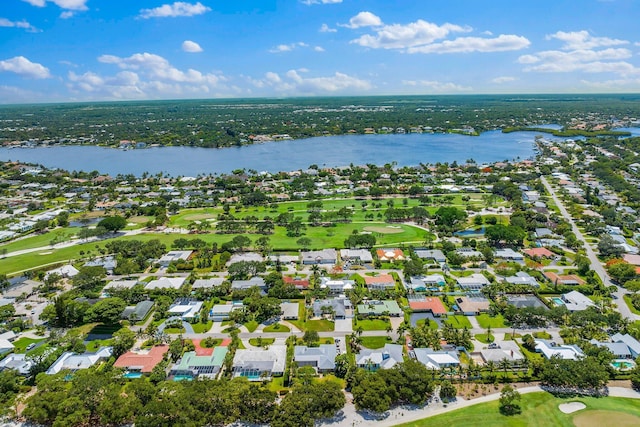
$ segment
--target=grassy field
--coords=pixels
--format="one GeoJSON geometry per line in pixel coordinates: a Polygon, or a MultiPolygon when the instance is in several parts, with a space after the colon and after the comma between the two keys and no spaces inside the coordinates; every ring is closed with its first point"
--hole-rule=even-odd
{"type": "Polygon", "coordinates": [[[485,329],[489,327],[494,328],[503,328],[507,327],[504,319],[501,315],[495,316],[491,316],[485,313],[475,316],[480,326],[485,329]]]}
{"type": "Polygon", "coordinates": [[[35,339],[26,337],[23,337],[11,343],[14,345],[14,352],[17,353],[25,353],[26,351],[26,347],[30,345],[30,344],[37,343],[45,339],[43,338],[39,339],[35,339]]]}
{"type": "Polygon", "coordinates": [[[259,347],[263,346],[267,346],[272,344],[275,342],[275,338],[249,338],[249,343],[253,346],[259,347]]]}
{"type": "Polygon", "coordinates": [[[390,322],[388,320],[378,319],[364,319],[362,320],[358,320],[356,324],[355,321],[353,325],[354,331],[357,327],[361,327],[365,331],[386,331],[387,327],[390,326],[390,322]]]}
{"type": "Polygon", "coordinates": [[[631,299],[629,295],[625,294],[623,297],[625,302],[633,314],[640,315],[640,311],[635,308],[631,302],[631,299]]]}
{"type": "Polygon", "coordinates": [[[480,334],[477,334],[473,337],[477,340],[482,343],[486,344],[491,343],[495,341],[495,337],[491,334],[488,335],[484,333],[480,334]]]}
{"type": "Polygon", "coordinates": [[[290,332],[290,328],[284,325],[278,323],[274,323],[274,324],[267,326],[263,329],[263,332],[290,332]]]}
{"type": "Polygon", "coordinates": [[[192,324],[193,329],[195,333],[204,333],[208,332],[211,328],[213,324],[212,320],[207,322],[208,323],[202,323],[200,322],[192,324]]]}
{"type": "Polygon", "coordinates": [[[455,328],[458,329],[462,329],[466,327],[466,328],[471,329],[472,326],[470,322],[466,316],[460,315],[453,315],[444,320],[444,324],[449,324],[455,328]]]}
{"type": "Polygon", "coordinates": [[[598,427],[603,425],[620,426],[635,426],[640,425],[640,401],[632,399],[610,397],[602,398],[557,398],[550,394],[541,392],[522,395],[521,405],[523,413],[512,416],[505,416],[500,414],[498,401],[489,402],[472,406],[448,413],[400,425],[404,427],[421,427],[447,425],[453,426],[476,427],[490,426],[495,427],[518,427],[522,426],[541,427],[598,427]],[[564,414],[558,408],[559,404],[577,401],[586,404],[586,409],[570,414],[564,414]],[[628,424],[625,420],[633,423],[628,424]]]}
{"type": "Polygon", "coordinates": [[[8,253],[16,251],[46,246],[49,246],[52,241],[58,243],[70,240],[80,228],[66,227],[68,228],[62,228],[56,229],[44,234],[33,234],[28,237],[5,244],[0,245],[0,250],[7,250],[8,253]]]}
{"type": "Polygon", "coordinates": [[[376,349],[383,348],[386,343],[392,342],[385,336],[368,336],[364,337],[361,337],[361,345],[366,348],[372,349],[376,349]]]}

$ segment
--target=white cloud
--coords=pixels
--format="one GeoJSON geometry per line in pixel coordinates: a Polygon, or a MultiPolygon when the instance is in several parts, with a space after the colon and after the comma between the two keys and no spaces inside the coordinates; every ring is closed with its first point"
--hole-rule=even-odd
{"type": "Polygon", "coordinates": [[[69,72],[67,85],[72,92],[87,95],[91,98],[101,99],[105,98],[120,99],[159,99],[169,97],[176,97],[180,98],[210,96],[229,96],[229,89],[225,85],[227,78],[221,74],[205,73],[194,69],[180,70],[170,64],[168,60],[158,55],[147,53],[138,53],[127,57],[120,57],[112,55],[103,55],[98,58],[99,62],[116,65],[122,70],[111,76],[104,76],[90,71],[83,74],[69,72]]]}
{"type": "Polygon", "coordinates": [[[321,46],[315,46],[314,49],[314,51],[319,52],[325,52],[325,49],[321,46]]]}
{"type": "Polygon", "coordinates": [[[38,32],[39,30],[33,26],[28,22],[26,20],[18,21],[12,21],[8,19],[4,18],[0,18],[0,27],[19,28],[24,29],[30,32],[38,32]]]}
{"type": "Polygon", "coordinates": [[[23,56],[18,56],[13,58],[1,61],[0,62],[0,71],[6,71],[15,73],[22,76],[37,79],[41,79],[50,78],[51,76],[49,69],[38,63],[32,62],[23,56]]]}
{"type": "Polygon", "coordinates": [[[444,82],[425,80],[403,80],[402,83],[407,86],[420,87],[428,88],[434,92],[443,93],[466,92],[474,90],[470,87],[460,85],[450,82],[444,82]]]}
{"type": "Polygon", "coordinates": [[[359,93],[370,90],[372,86],[370,82],[343,73],[337,72],[330,76],[316,77],[306,77],[301,74],[309,71],[306,69],[302,68],[297,70],[289,70],[282,76],[274,72],[266,72],[264,79],[256,80],[251,81],[257,87],[266,87],[271,88],[278,93],[286,95],[310,95],[326,93],[359,93]]]}
{"type": "Polygon", "coordinates": [[[301,3],[308,5],[319,4],[335,4],[342,3],[343,0],[301,0],[301,3]]]}
{"type": "Polygon", "coordinates": [[[289,52],[299,47],[308,47],[308,44],[307,44],[303,42],[295,42],[297,43],[285,44],[280,44],[269,50],[270,53],[278,53],[289,52]]]}
{"type": "Polygon", "coordinates": [[[606,92],[635,92],[640,85],[640,78],[633,79],[617,79],[602,81],[595,81],[581,80],[581,83],[586,86],[597,91],[606,92]]]}
{"type": "Polygon", "coordinates": [[[325,23],[323,23],[320,28],[319,31],[325,33],[332,33],[337,32],[337,29],[331,28],[325,23]]]}
{"type": "Polygon", "coordinates": [[[492,83],[500,84],[515,81],[517,80],[517,78],[509,76],[499,76],[501,77],[497,77],[491,80],[492,83]]]}
{"type": "Polygon", "coordinates": [[[182,50],[189,53],[196,53],[203,52],[203,50],[199,44],[193,41],[189,40],[185,40],[182,44],[182,50]]]}
{"type": "Polygon", "coordinates": [[[74,12],[72,11],[65,11],[61,13],[60,16],[61,19],[68,19],[74,16],[74,12]]]}
{"type": "Polygon", "coordinates": [[[370,12],[366,11],[360,12],[349,20],[349,24],[345,24],[341,26],[354,29],[357,28],[372,26],[380,26],[383,24],[381,18],[370,12]]]}
{"type": "Polygon", "coordinates": [[[582,30],[583,31],[567,32],[559,31],[554,34],[545,36],[547,40],[556,39],[564,42],[562,49],[567,50],[578,50],[591,49],[599,47],[617,46],[630,43],[628,41],[617,39],[613,39],[606,37],[595,37],[590,35],[588,31],[582,30]]]}
{"type": "Polygon", "coordinates": [[[396,49],[403,49],[427,45],[439,39],[443,39],[452,32],[467,32],[472,30],[468,27],[463,27],[447,23],[441,26],[419,19],[421,20],[404,25],[398,24],[386,25],[375,30],[375,34],[366,34],[350,42],[366,47],[373,48],[396,49]]]}
{"type": "Polygon", "coordinates": [[[185,2],[175,2],[172,4],[167,4],[151,9],[142,9],[140,12],[140,17],[146,19],[160,17],[187,17],[204,14],[212,9],[199,2],[193,4],[185,2]]]}
{"type": "Polygon", "coordinates": [[[462,37],[437,43],[433,43],[421,46],[407,48],[407,53],[460,53],[483,52],[494,52],[518,50],[524,49],[530,45],[529,40],[523,36],[511,35],[500,35],[494,38],[470,37],[462,37]]]}
{"type": "Polygon", "coordinates": [[[548,72],[569,72],[580,71],[592,73],[610,72],[625,75],[639,72],[637,68],[624,60],[632,57],[632,52],[625,48],[608,48],[599,50],[576,50],[567,52],[556,50],[543,51],[529,55],[524,55],[518,58],[519,63],[528,65],[523,71],[548,72]]]}
{"type": "Polygon", "coordinates": [[[62,9],[80,11],[88,10],[86,4],[89,0],[22,0],[34,6],[40,7],[44,7],[47,1],[55,4],[62,9]]]}

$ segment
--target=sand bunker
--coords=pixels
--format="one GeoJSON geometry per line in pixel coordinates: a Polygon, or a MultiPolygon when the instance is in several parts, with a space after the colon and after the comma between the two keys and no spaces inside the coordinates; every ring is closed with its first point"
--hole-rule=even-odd
{"type": "Polygon", "coordinates": [[[386,227],[380,226],[368,226],[364,227],[364,231],[374,232],[382,234],[394,234],[403,233],[404,231],[401,227],[397,227],[387,226],[386,227]]]}
{"type": "Polygon", "coordinates": [[[564,413],[567,414],[573,413],[586,408],[586,404],[579,402],[571,402],[567,403],[564,403],[559,405],[559,410],[564,413]]]}
{"type": "Polygon", "coordinates": [[[610,425],[618,427],[636,427],[640,425],[640,417],[627,413],[604,410],[590,411],[592,410],[580,413],[573,418],[573,424],[577,427],[600,427],[606,425],[610,425]]]}

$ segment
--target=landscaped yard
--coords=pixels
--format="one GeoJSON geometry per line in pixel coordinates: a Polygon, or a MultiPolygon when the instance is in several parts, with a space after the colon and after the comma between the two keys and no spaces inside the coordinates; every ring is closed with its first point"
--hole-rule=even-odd
{"type": "Polygon", "coordinates": [[[254,332],[257,328],[259,326],[258,322],[254,321],[250,321],[244,324],[244,325],[247,329],[250,332],[254,332]]]}
{"type": "Polygon", "coordinates": [[[355,330],[359,327],[361,327],[363,331],[373,331],[375,330],[386,331],[388,326],[392,326],[388,320],[378,319],[362,319],[364,320],[359,320],[353,324],[353,329],[355,330]]]}
{"type": "Polygon", "coordinates": [[[384,336],[367,336],[365,337],[360,337],[362,346],[371,349],[375,349],[382,348],[387,343],[391,343],[391,341],[388,337],[384,336]]]}
{"type": "Polygon", "coordinates": [[[14,352],[17,353],[25,353],[26,351],[26,347],[30,345],[30,344],[37,343],[44,340],[44,338],[38,339],[29,338],[25,337],[23,337],[11,343],[14,345],[14,352]]]}
{"type": "Polygon", "coordinates": [[[292,320],[288,321],[302,331],[306,331],[327,332],[334,331],[335,327],[334,322],[326,319],[320,319],[316,320],[307,320],[306,322],[301,320],[292,320]]]}
{"type": "Polygon", "coordinates": [[[423,327],[421,326],[425,325],[426,321],[429,320],[429,326],[428,324],[429,329],[433,329],[435,330],[439,329],[438,323],[433,320],[429,319],[420,319],[416,321],[416,325],[420,327],[423,327]]]}
{"type": "Polygon", "coordinates": [[[195,333],[204,333],[208,332],[211,328],[213,324],[212,320],[207,322],[208,323],[202,323],[200,322],[192,324],[193,329],[195,333]]]}
{"type": "Polygon", "coordinates": [[[485,329],[489,327],[494,328],[503,328],[508,327],[502,315],[492,316],[484,313],[477,316],[475,316],[480,326],[485,329]]]}
{"type": "Polygon", "coordinates": [[[253,346],[259,347],[263,346],[267,346],[272,344],[275,342],[275,338],[249,338],[249,343],[253,346]]]}
{"type": "Polygon", "coordinates": [[[625,302],[629,308],[632,312],[633,313],[637,315],[640,315],[640,311],[635,308],[631,302],[631,299],[629,295],[625,294],[623,297],[625,302]]]}
{"type": "Polygon", "coordinates": [[[445,425],[450,426],[479,427],[489,426],[496,427],[514,427],[518,426],[545,427],[596,427],[604,425],[619,426],[635,426],[640,425],[640,404],[639,400],[613,397],[597,398],[584,397],[574,398],[557,398],[548,393],[539,392],[522,395],[521,405],[523,413],[512,416],[504,416],[499,411],[499,401],[494,401],[475,405],[448,413],[401,425],[401,427],[421,427],[445,425]],[[564,414],[558,408],[559,404],[580,401],[586,405],[586,409],[570,414],[564,414]]]}
{"type": "Polygon", "coordinates": [[[488,344],[495,341],[495,337],[494,336],[490,334],[488,335],[484,333],[480,334],[476,334],[475,336],[475,339],[482,343],[487,344],[488,344]]]}
{"type": "Polygon", "coordinates": [[[444,323],[449,324],[452,326],[457,329],[462,329],[466,327],[466,328],[471,329],[472,326],[470,322],[466,316],[460,315],[453,315],[444,320],[444,323]]]}
{"type": "Polygon", "coordinates": [[[290,332],[290,328],[285,325],[283,325],[279,323],[274,323],[274,324],[266,326],[263,330],[265,332],[290,332]]]}

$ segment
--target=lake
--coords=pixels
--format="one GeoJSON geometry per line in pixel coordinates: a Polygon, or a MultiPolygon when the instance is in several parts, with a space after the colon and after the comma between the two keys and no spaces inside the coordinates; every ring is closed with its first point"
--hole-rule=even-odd
{"type": "Polygon", "coordinates": [[[503,133],[499,131],[489,131],[477,136],[468,136],[456,134],[391,134],[330,136],[288,141],[271,142],[246,146],[215,149],[190,147],[157,147],[145,149],[125,150],[92,146],[67,146],[24,148],[0,148],[0,160],[5,161],[9,160],[40,164],[46,167],[70,170],[97,171],[111,175],[132,174],[139,176],[144,172],[155,174],[161,172],[174,176],[195,176],[199,174],[226,173],[239,169],[274,172],[304,169],[313,164],[324,167],[372,164],[380,165],[395,162],[400,166],[414,166],[421,163],[454,162],[463,163],[470,158],[479,163],[531,158],[534,154],[534,138],[537,132],[525,132],[503,133]]]}

